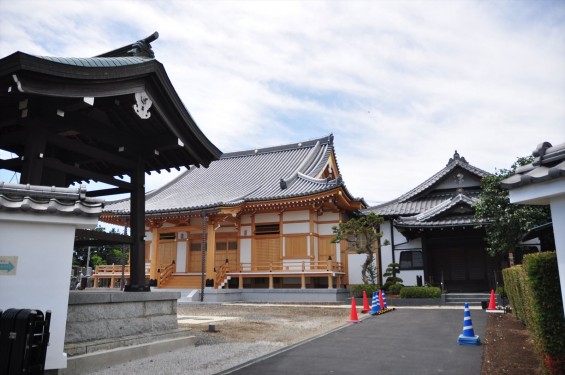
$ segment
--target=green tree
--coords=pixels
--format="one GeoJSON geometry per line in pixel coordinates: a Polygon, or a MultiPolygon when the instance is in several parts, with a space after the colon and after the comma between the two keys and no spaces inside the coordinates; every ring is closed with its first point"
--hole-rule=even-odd
{"type": "Polygon", "coordinates": [[[345,240],[349,244],[349,248],[355,251],[359,254],[366,254],[366,259],[362,265],[361,276],[364,284],[376,283],[376,273],[373,265],[375,257],[375,247],[379,238],[383,236],[380,230],[380,226],[383,222],[383,219],[374,213],[369,213],[368,215],[352,218],[346,222],[332,228],[335,235],[331,240],[334,244],[345,240]]]}
{"type": "Polygon", "coordinates": [[[538,225],[551,221],[551,215],[547,206],[536,206],[511,204],[508,190],[501,188],[500,182],[506,178],[514,174],[517,168],[532,162],[533,157],[521,157],[508,169],[497,170],[495,174],[484,177],[481,181],[482,192],[480,202],[475,205],[475,219],[477,224],[484,227],[486,232],[486,239],[488,244],[487,251],[491,256],[508,253],[513,254],[514,250],[519,247],[523,237],[529,230],[538,225]]]}

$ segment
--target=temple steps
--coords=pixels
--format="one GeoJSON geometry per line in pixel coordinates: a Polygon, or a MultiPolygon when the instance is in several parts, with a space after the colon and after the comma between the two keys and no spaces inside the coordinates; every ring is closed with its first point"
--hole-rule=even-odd
{"type": "Polygon", "coordinates": [[[201,287],[202,277],[201,275],[193,275],[173,274],[165,283],[161,283],[160,288],[183,289],[198,289],[201,287]]]}

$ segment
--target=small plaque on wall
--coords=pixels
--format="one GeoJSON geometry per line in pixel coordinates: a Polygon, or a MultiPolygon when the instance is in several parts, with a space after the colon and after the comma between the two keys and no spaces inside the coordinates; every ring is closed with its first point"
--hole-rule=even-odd
{"type": "Polygon", "coordinates": [[[0,256],[0,276],[12,276],[16,275],[17,271],[17,267],[18,257],[16,256],[0,256]]]}

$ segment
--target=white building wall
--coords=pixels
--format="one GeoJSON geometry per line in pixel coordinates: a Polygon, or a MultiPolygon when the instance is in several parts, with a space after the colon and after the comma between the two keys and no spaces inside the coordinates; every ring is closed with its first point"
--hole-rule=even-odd
{"type": "Polygon", "coordinates": [[[245,236],[243,237],[251,236],[252,234],[252,227],[250,226],[244,225],[246,226],[241,226],[240,232],[240,236],[245,236]]]}
{"type": "Polygon", "coordinates": [[[322,222],[331,221],[335,221],[337,225],[337,223],[339,223],[340,218],[340,214],[337,212],[324,212],[323,214],[318,216],[318,221],[322,222]]]}
{"type": "Polygon", "coordinates": [[[255,223],[268,223],[279,222],[279,214],[277,213],[258,213],[260,214],[255,214],[255,223]]]}
{"type": "Polygon", "coordinates": [[[283,213],[283,220],[286,221],[301,221],[305,220],[308,221],[309,219],[309,214],[310,214],[308,210],[305,210],[301,211],[288,211],[283,213]]]}
{"type": "Polygon", "coordinates": [[[0,211],[0,257],[17,257],[17,268],[8,274],[0,274],[0,309],[19,308],[37,309],[45,313],[47,309],[52,311],[50,331],[50,342],[48,346],[45,369],[67,368],[67,358],[64,352],[64,341],[65,335],[75,230],[76,228],[95,229],[98,218],[86,218],[82,217],[12,213],[0,211]]]}
{"type": "Polygon", "coordinates": [[[240,240],[240,262],[243,263],[251,263],[251,239],[249,238],[243,238],[241,239],[240,240]]]}
{"type": "Polygon", "coordinates": [[[285,224],[283,223],[282,233],[285,234],[302,234],[309,233],[309,223],[291,223],[285,224]]]}
{"type": "Polygon", "coordinates": [[[178,241],[177,244],[177,251],[176,272],[186,272],[187,254],[187,241],[178,241]]]}
{"type": "MultiPolygon", "coordinates": [[[[411,251],[418,250],[422,251],[422,243],[421,238],[411,240],[407,240],[396,228],[392,227],[392,237],[391,234],[391,230],[392,222],[388,220],[381,225],[381,230],[383,234],[381,241],[381,251],[382,273],[384,274],[388,265],[393,262],[392,245],[393,243],[392,238],[394,238],[394,262],[399,263],[402,250],[411,251]],[[388,243],[388,245],[384,246],[383,244],[388,243]]],[[[421,276],[424,283],[426,282],[423,280],[424,270],[402,270],[396,275],[403,280],[402,284],[409,286],[417,286],[417,276],[421,276]]],[[[383,284],[386,279],[383,275],[383,284]]]]}
{"type": "MultiPolygon", "coordinates": [[[[361,276],[362,266],[366,259],[366,254],[348,254],[348,265],[349,283],[350,285],[359,284],[363,284],[362,278],[361,276]]],[[[376,258],[374,264],[376,266],[376,258]]]]}
{"type": "Polygon", "coordinates": [[[325,224],[320,223],[319,225],[318,223],[318,233],[321,235],[334,235],[332,228],[333,227],[338,225],[338,223],[331,223],[325,224]]]}

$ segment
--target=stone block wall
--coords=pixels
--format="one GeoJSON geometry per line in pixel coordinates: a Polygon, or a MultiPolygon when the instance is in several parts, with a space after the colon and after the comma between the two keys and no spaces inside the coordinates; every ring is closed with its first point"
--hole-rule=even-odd
{"type": "Polygon", "coordinates": [[[116,291],[83,291],[70,291],[66,327],[65,344],[70,344],[97,340],[116,339],[126,336],[145,335],[170,330],[178,329],[177,310],[177,301],[180,296],[180,292],[135,292],[127,293],[116,291]]]}

